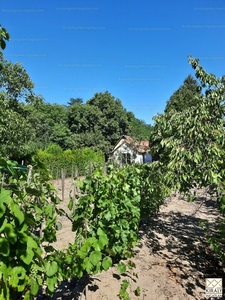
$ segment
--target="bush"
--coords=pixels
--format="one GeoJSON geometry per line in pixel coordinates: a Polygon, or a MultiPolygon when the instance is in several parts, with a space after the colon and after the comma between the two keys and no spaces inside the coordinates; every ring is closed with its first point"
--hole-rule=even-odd
{"type": "Polygon", "coordinates": [[[66,177],[71,177],[75,176],[75,169],[80,176],[86,175],[92,173],[94,169],[99,168],[103,168],[105,164],[105,159],[104,155],[102,151],[93,151],[92,149],[88,148],[83,149],[79,150],[70,150],[70,149],[63,151],[60,146],[54,144],[50,146],[45,150],[39,150],[35,156],[46,165],[50,171],[51,175],[55,178],[59,178],[60,176],[61,169],[66,169],[66,177]]]}

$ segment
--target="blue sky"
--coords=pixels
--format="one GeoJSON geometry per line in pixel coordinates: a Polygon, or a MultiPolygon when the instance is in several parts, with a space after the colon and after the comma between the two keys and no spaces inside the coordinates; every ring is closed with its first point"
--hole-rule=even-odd
{"type": "Polygon", "coordinates": [[[12,39],[7,45],[4,55],[10,62],[21,62],[36,86],[35,93],[43,95],[46,102],[64,104],[66,105],[70,98],[81,97],[85,101],[93,97],[95,93],[109,91],[115,98],[119,98],[127,110],[133,112],[136,117],[152,124],[152,117],[158,113],[162,113],[169,98],[189,74],[195,75],[187,59],[188,54],[199,59],[205,70],[219,77],[225,74],[225,0],[202,1],[190,0],[160,0],[156,1],[148,0],[103,0],[63,0],[46,1],[28,0],[1,0],[0,17],[0,24],[7,29],[12,39]]]}

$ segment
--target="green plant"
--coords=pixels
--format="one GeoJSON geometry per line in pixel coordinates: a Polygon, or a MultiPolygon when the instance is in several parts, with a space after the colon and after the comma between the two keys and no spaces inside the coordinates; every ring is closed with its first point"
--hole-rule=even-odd
{"type": "Polygon", "coordinates": [[[131,168],[125,168],[115,173],[112,172],[106,176],[103,176],[100,170],[95,170],[93,177],[88,177],[83,181],[78,181],[79,187],[82,194],[78,199],[78,203],[74,207],[74,198],[70,199],[69,208],[74,211],[72,215],[73,223],[73,229],[76,233],[76,239],[74,244],[70,246],[69,251],[75,253],[70,260],[77,261],[76,269],[78,267],[81,277],[84,272],[93,273],[108,269],[113,263],[123,258],[132,257],[132,250],[138,239],[137,231],[140,219],[140,212],[139,205],[140,199],[139,184],[139,180],[135,175],[131,168]]]}
{"type": "MultiPolygon", "coordinates": [[[[154,127],[151,133],[150,140],[153,145],[151,149],[153,155],[160,159],[156,162],[160,166],[165,185],[186,195],[188,199],[193,200],[195,196],[192,191],[201,188],[207,189],[212,194],[216,192],[222,213],[224,213],[225,196],[225,188],[224,184],[225,180],[225,159],[225,135],[224,131],[225,125],[225,107],[224,103],[225,87],[225,76],[218,78],[214,75],[206,72],[199,63],[199,60],[189,56],[189,62],[195,71],[195,75],[199,82],[199,91],[204,91],[204,93],[196,93],[192,100],[194,105],[184,107],[177,111],[172,107],[165,113],[154,117],[155,123],[154,127]]],[[[224,220],[222,224],[218,223],[218,232],[211,237],[209,241],[214,248],[216,253],[225,261],[225,248],[224,241],[225,231],[224,220]]]]}
{"type": "Polygon", "coordinates": [[[121,286],[118,296],[120,297],[120,299],[126,300],[130,300],[129,294],[127,292],[127,288],[128,288],[130,284],[127,280],[123,280],[121,286]]]}
{"type": "Polygon", "coordinates": [[[50,177],[44,165],[38,161],[34,161],[32,178],[28,179],[28,174],[19,172],[6,163],[6,161],[1,160],[0,165],[6,169],[10,173],[8,189],[0,188],[0,272],[0,299],[30,299],[37,294],[40,286],[46,284],[47,288],[47,293],[52,293],[56,284],[64,277],[60,270],[57,252],[50,244],[56,240],[56,231],[61,225],[57,221],[57,212],[63,214],[54,207],[59,201],[54,188],[48,181],[50,177]],[[37,232],[42,228],[43,234],[37,232]]]}

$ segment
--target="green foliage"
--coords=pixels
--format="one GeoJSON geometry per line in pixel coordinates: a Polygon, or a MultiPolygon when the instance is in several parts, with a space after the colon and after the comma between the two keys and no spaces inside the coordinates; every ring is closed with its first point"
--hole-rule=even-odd
{"type": "Polygon", "coordinates": [[[5,161],[1,159],[0,166],[8,170],[11,175],[9,179],[9,185],[0,189],[0,268],[0,279],[1,283],[0,290],[0,299],[26,299],[32,299],[38,292],[40,286],[46,284],[48,293],[53,292],[55,284],[63,279],[57,259],[57,251],[49,245],[56,240],[57,220],[56,216],[57,211],[56,204],[59,203],[59,199],[53,186],[48,183],[49,177],[47,170],[39,161],[33,161],[33,173],[30,179],[29,174],[20,172],[14,169],[5,161]],[[43,227],[43,234],[38,236],[36,232],[43,227]]]}
{"type": "Polygon", "coordinates": [[[127,114],[129,125],[129,135],[133,137],[136,140],[142,141],[145,140],[149,140],[150,135],[152,130],[152,126],[148,124],[145,123],[145,121],[137,119],[132,112],[127,112],[127,114]]]}
{"type": "Polygon", "coordinates": [[[68,103],[69,106],[71,106],[75,104],[83,104],[83,99],[81,98],[70,98],[70,101],[68,103]]]}
{"type": "MultiPolygon", "coordinates": [[[[78,181],[82,195],[78,200],[78,203],[73,214],[74,218],[73,223],[73,230],[76,231],[76,235],[81,237],[81,243],[83,238],[96,237],[97,233],[100,229],[107,236],[107,243],[101,251],[106,256],[110,255],[116,259],[123,257],[129,257],[131,254],[131,250],[137,241],[138,240],[137,231],[140,219],[140,211],[139,206],[140,198],[139,181],[132,169],[127,167],[116,172],[117,173],[112,172],[106,176],[102,176],[100,171],[97,169],[92,177],[88,177],[83,181],[78,181]]],[[[71,199],[72,203],[75,200],[71,199]]]]}
{"type": "Polygon", "coordinates": [[[10,37],[10,36],[6,29],[1,26],[1,23],[0,26],[0,47],[3,51],[4,50],[6,46],[6,42],[4,41],[9,41],[10,37]]]}
{"type": "Polygon", "coordinates": [[[135,295],[138,296],[142,295],[141,294],[141,291],[139,286],[138,286],[135,291],[135,295]]]}
{"type": "Polygon", "coordinates": [[[103,168],[105,164],[105,160],[104,155],[101,151],[95,151],[91,149],[87,148],[80,150],[68,150],[70,149],[64,151],[60,146],[56,144],[52,144],[45,150],[39,150],[36,156],[47,166],[51,173],[54,178],[59,178],[61,169],[66,169],[66,177],[70,177],[75,175],[75,169],[80,176],[90,174],[90,164],[93,169],[97,168],[103,168]]]}
{"type": "MultiPolygon", "coordinates": [[[[103,270],[107,270],[113,263],[119,262],[118,269],[120,273],[125,273],[127,270],[136,266],[130,261],[127,265],[123,262],[120,262],[121,259],[128,258],[133,256],[133,248],[139,239],[137,231],[139,227],[140,220],[142,216],[147,217],[156,212],[159,206],[151,198],[152,204],[148,205],[149,200],[147,186],[143,187],[142,180],[152,172],[151,178],[157,169],[144,169],[141,165],[133,166],[125,166],[123,169],[115,170],[110,166],[107,175],[103,176],[101,170],[96,170],[92,176],[82,181],[77,181],[81,195],[77,196],[77,200],[71,198],[68,208],[72,211],[73,229],[76,233],[76,239],[74,244],[69,247],[68,251],[64,253],[67,263],[65,267],[68,277],[75,273],[81,277],[86,273],[91,274],[95,274],[103,270]]],[[[152,186],[151,195],[155,196],[153,190],[157,193],[159,189],[152,186]]],[[[162,185],[161,189],[165,188],[162,185]]]]}
{"type": "Polygon", "coordinates": [[[115,99],[110,93],[107,92],[103,93],[97,93],[89,100],[84,104],[73,100],[73,105],[70,106],[68,110],[68,123],[70,131],[74,134],[75,147],[78,148],[90,147],[96,150],[101,150],[105,153],[108,153],[120,137],[128,132],[128,122],[126,112],[119,99],[115,99]]]}
{"type": "Polygon", "coordinates": [[[17,63],[14,64],[3,58],[3,55],[1,51],[0,53],[0,71],[1,69],[0,78],[0,87],[2,91],[6,92],[8,101],[10,102],[11,107],[15,110],[17,109],[18,103],[19,100],[23,100],[27,102],[31,102],[33,94],[32,90],[34,87],[34,85],[26,71],[22,66],[21,64],[17,63]]]}
{"type": "MultiPolygon", "coordinates": [[[[225,124],[224,113],[224,101],[225,87],[223,78],[216,78],[214,75],[206,73],[200,65],[198,60],[189,56],[189,62],[195,70],[197,79],[200,81],[200,87],[205,89],[204,95],[200,94],[196,100],[195,105],[188,107],[184,110],[179,111],[169,110],[163,114],[155,117],[155,125],[152,134],[150,138],[153,142],[154,147],[151,150],[154,155],[159,153],[159,164],[161,164],[161,170],[167,186],[178,190],[186,194],[190,197],[190,192],[192,188],[207,188],[212,191],[216,192],[220,195],[221,209],[224,210],[224,200],[223,196],[225,192],[224,184],[225,180],[224,162],[225,152],[224,146],[225,144],[225,135],[224,130],[225,124]]],[[[225,230],[224,226],[220,226],[219,238],[214,237],[210,243],[215,246],[216,251],[224,260],[224,244],[218,241],[223,237],[225,230]]]]}
{"type": "Polygon", "coordinates": [[[32,103],[25,106],[26,117],[29,122],[35,129],[35,135],[37,148],[41,148],[44,149],[48,147],[52,143],[56,143],[65,150],[69,148],[73,147],[72,133],[70,131],[67,122],[67,108],[62,105],[56,104],[44,103],[43,99],[38,97],[32,103]]]}
{"type": "Polygon", "coordinates": [[[127,288],[128,288],[130,284],[127,280],[123,280],[123,281],[121,285],[120,292],[119,290],[119,295],[118,295],[120,299],[125,300],[130,300],[129,294],[127,292],[127,288]]]}
{"type": "MultiPolygon", "coordinates": [[[[10,108],[9,102],[4,99],[0,99],[0,132],[1,140],[0,149],[0,153],[2,157],[9,157],[10,153],[15,159],[28,154],[33,151],[32,145],[32,141],[35,135],[35,131],[34,130],[26,119],[14,110],[10,108]]],[[[1,98],[2,93],[0,97],[1,98]]]]}
{"type": "Polygon", "coordinates": [[[196,106],[197,102],[202,90],[197,81],[190,75],[184,80],[184,81],[183,85],[176,91],[174,93],[170,98],[167,103],[165,110],[165,112],[167,112],[171,110],[180,111],[180,112],[193,106],[196,106]]]}

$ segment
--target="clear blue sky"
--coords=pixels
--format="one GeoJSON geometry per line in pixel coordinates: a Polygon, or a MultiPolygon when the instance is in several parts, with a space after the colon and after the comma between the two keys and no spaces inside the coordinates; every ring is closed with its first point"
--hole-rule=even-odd
{"type": "Polygon", "coordinates": [[[195,75],[187,60],[188,54],[200,59],[201,65],[209,72],[219,77],[225,74],[225,0],[200,1],[194,0],[131,0],[79,0],[50,1],[24,0],[1,0],[0,17],[0,23],[10,32],[11,38],[4,53],[5,58],[13,62],[21,62],[25,68],[36,86],[35,93],[43,95],[46,102],[63,104],[67,104],[70,98],[81,97],[85,101],[93,97],[95,93],[109,91],[115,98],[119,98],[127,110],[133,112],[137,118],[145,120],[147,124],[152,122],[152,117],[158,113],[162,113],[169,98],[189,74],[195,75]]]}

